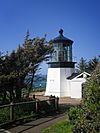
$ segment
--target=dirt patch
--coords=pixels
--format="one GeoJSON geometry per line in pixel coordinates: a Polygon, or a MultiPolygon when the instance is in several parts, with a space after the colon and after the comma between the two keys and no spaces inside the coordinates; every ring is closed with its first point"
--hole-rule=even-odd
{"type": "Polygon", "coordinates": [[[59,98],[59,104],[67,104],[76,105],[81,103],[81,99],[77,99],[68,97],[61,97],[63,98],[59,98]]]}
{"type": "MultiPolygon", "coordinates": [[[[60,98],[59,99],[59,104],[69,104],[76,105],[81,103],[81,99],[77,99],[68,97],[62,97],[60,98]]],[[[46,100],[50,98],[47,96],[45,96],[45,92],[44,91],[42,92],[32,92],[30,95],[30,97],[33,97],[34,94],[36,96],[34,97],[40,100],[46,100]]]]}

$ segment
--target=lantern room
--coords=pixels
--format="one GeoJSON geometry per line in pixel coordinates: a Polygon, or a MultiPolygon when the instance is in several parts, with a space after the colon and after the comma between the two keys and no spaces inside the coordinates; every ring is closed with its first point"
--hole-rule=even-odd
{"type": "Polygon", "coordinates": [[[51,62],[72,62],[72,45],[73,41],[63,36],[63,31],[64,30],[60,29],[59,34],[59,36],[53,39],[53,51],[51,55],[51,62]]]}

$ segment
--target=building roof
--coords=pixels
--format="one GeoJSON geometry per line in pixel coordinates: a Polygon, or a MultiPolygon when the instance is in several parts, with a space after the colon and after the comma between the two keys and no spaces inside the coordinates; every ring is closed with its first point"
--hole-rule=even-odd
{"type": "Polygon", "coordinates": [[[70,76],[66,78],[69,79],[70,79],[70,80],[74,78],[80,74],[78,73],[74,73],[70,76]]]}
{"type": "Polygon", "coordinates": [[[61,28],[59,32],[60,35],[57,37],[53,39],[53,41],[54,43],[63,42],[70,44],[74,43],[73,42],[73,41],[63,36],[63,30],[61,28]]]}
{"type": "Polygon", "coordinates": [[[90,74],[86,72],[81,72],[83,73],[74,73],[70,76],[66,79],[68,79],[71,80],[75,78],[75,79],[78,78],[85,78],[84,75],[88,75],[86,76],[88,77],[92,76],[90,74]]]}

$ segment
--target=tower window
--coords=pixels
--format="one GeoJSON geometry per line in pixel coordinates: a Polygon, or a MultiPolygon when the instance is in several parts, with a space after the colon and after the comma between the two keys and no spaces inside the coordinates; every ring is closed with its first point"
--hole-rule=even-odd
{"type": "Polygon", "coordinates": [[[64,61],[64,51],[59,51],[59,61],[64,61]]]}

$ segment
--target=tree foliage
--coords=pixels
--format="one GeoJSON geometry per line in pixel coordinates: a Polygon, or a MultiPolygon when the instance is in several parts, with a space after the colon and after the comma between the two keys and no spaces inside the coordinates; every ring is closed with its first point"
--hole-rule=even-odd
{"type": "Polygon", "coordinates": [[[99,57],[95,57],[88,62],[88,70],[91,72],[93,72],[95,69],[98,63],[99,61],[100,63],[100,57],[98,56],[99,57]]]}
{"type": "Polygon", "coordinates": [[[79,73],[83,72],[87,70],[87,61],[82,57],[79,62],[77,66],[77,68],[79,73]]]}
{"type": "Polygon", "coordinates": [[[94,58],[88,61],[82,57],[81,58],[77,66],[76,67],[78,72],[80,73],[85,71],[90,73],[94,71],[98,63],[99,61],[100,63],[100,57],[98,56],[99,57],[94,57],[94,58]]]}
{"type": "Polygon", "coordinates": [[[99,62],[95,70],[92,74],[90,79],[89,79],[85,85],[84,90],[84,97],[83,102],[81,106],[81,109],[80,107],[72,109],[71,110],[69,114],[71,115],[69,115],[71,119],[75,118],[74,121],[74,127],[73,131],[76,133],[99,133],[100,131],[100,62],[99,62]],[[74,115],[78,117],[73,117],[74,115]]]}
{"type": "Polygon", "coordinates": [[[9,98],[10,96],[10,101],[14,100],[18,100],[18,102],[21,98],[21,94],[22,88],[24,88],[28,86],[31,90],[32,87],[34,76],[38,69],[41,62],[47,58],[46,54],[47,55],[49,53],[50,49],[49,45],[46,45],[45,42],[46,41],[45,38],[35,38],[29,39],[29,32],[27,32],[23,45],[18,47],[16,51],[12,51],[8,56],[8,54],[6,55],[0,56],[0,91],[3,96],[3,101],[5,101],[8,93],[9,95],[10,93],[9,98]]]}

